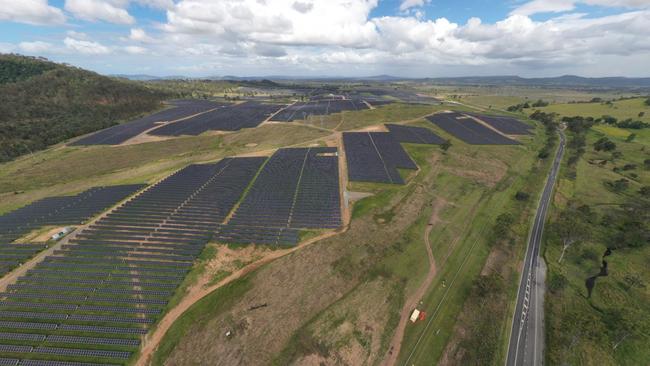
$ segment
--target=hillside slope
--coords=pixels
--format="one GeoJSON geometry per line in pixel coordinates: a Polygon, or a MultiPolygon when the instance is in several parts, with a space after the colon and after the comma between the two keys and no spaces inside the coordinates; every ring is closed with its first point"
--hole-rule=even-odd
{"type": "Polygon", "coordinates": [[[44,59],[0,54],[0,162],[10,160],[20,155],[42,149],[67,139],[101,129],[161,107],[161,101],[169,96],[163,92],[151,90],[137,83],[109,78],[89,71],[65,65],[57,64],[44,59]]]}

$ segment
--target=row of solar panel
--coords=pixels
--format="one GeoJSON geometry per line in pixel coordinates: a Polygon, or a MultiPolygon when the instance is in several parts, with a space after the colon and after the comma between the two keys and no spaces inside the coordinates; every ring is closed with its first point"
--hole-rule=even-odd
{"type": "Polygon", "coordinates": [[[283,122],[291,122],[297,120],[304,120],[313,115],[318,116],[331,114],[349,110],[361,110],[369,108],[367,104],[359,100],[315,100],[317,101],[301,102],[297,102],[287,107],[274,115],[271,119],[272,121],[283,122]]]}
{"type": "Polygon", "coordinates": [[[52,197],[36,201],[26,206],[0,216],[0,241],[10,242],[24,235],[37,228],[47,225],[73,225],[78,224],[116,204],[145,186],[141,184],[101,187],[95,187],[73,196],[52,197]]]}
{"type": "Polygon", "coordinates": [[[448,133],[469,144],[488,145],[511,145],[520,144],[515,140],[513,140],[485,126],[469,116],[454,112],[449,113],[438,113],[427,117],[427,119],[448,133]]]}
{"type": "Polygon", "coordinates": [[[158,112],[137,120],[113,126],[82,138],[70,144],[72,146],[95,145],[115,145],[120,144],[142,133],[155,127],[158,122],[166,122],[179,120],[223,106],[226,104],[200,100],[177,100],[170,103],[176,107],[158,112]]]}
{"type": "Polygon", "coordinates": [[[395,138],[390,133],[382,132],[347,132],[343,134],[343,142],[345,147],[349,179],[353,181],[384,183],[404,184],[404,182],[397,169],[417,169],[417,167],[395,138]]]}
{"type": "MultiPolygon", "coordinates": [[[[257,227],[273,228],[264,243],[272,243],[277,240],[278,232],[275,228],[337,228],[341,226],[338,160],[336,148],[294,148],[292,149],[279,149],[267,162],[241,203],[228,222],[229,226],[238,227],[257,227]]],[[[260,233],[244,238],[241,229],[237,229],[238,235],[237,239],[247,243],[259,239],[260,233]]],[[[223,240],[225,236],[221,227],[216,238],[223,240]]]]}
{"type": "Polygon", "coordinates": [[[274,113],[284,106],[283,105],[271,104],[265,104],[257,102],[247,102],[240,104],[225,107],[190,118],[163,126],[155,129],[148,133],[152,135],[169,136],[192,135],[198,135],[209,130],[226,131],[235,131],[245,128],[252,128],[257,126],[267,119],[274,113]]]}
{"type": "MultiPolygon", "coordinates": [[[[122,205],[57,250],[7,289],[8,293],[1,293],[0,328],[6,331],[13,329],[37,329],[43,332],[67,332],[67,336],[108,334],[120,337],[145,334],[155,315],[159,314],[205,244],[216,226],[220,224],[238,200],[265,160],[264,158],[243,158],[239,159],[225,159],[215,164],[190,166],[176,173],[122,205]],[[221,212],[217,215],[211,214],[200,220],[206,220],[211,224],[185,227],[184,222],[195,224],[195,212],[216,208],[221,212]],[[140,214],[151,211],[150,219],[142,220],[140,214]],[[191,216],[189,221],[182,216],[191,216]],[[168,228],[170,222],[177,223],[168,228]]],[[[88,352],[105,351],[88,343],[83,349],[88,352]]],[[[71,357],[85,357],[79,353],[73,353],[71,357]]],[[[111,360],[116,355],[106,354],[111,360]]],[[[64,339],[60,343],[72,343],[64,339]]]]}

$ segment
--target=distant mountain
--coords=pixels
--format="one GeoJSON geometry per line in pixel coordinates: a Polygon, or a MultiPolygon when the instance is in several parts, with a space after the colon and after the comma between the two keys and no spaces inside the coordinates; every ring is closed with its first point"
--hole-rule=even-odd
{"type": "Polygon", "coordinates": [[[650,88],[650,78],[603,77],[599,78],[589,78],[571,75],[564,75],[564,76],[544,78],[524,78],[517,76],[489,76],[467,77],[433,78],[424,79],[434,83],[454,85],[498,85],[525,86],[564,87],[614,88],[650,88]]]}
{"type": "Polygon", "coordinates": [[[20,155],[42,149],[67,139],[108,127],[117,123],[160,108],[162,101],[171,95],[158,91],[154,91],[136,82],[111,78],[68,65],[51,62],[45,59],[15,55],[0,54],[0,162],[12,159],[20,155]]]}

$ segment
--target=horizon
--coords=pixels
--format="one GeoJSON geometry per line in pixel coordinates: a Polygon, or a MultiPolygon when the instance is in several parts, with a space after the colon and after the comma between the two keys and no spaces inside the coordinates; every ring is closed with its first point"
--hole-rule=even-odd
{"type": "Polygon", "coordinates": [[[159,77],[182,75],[186,77],[284,75],[297,78],[374,76],[387,75],[403,78],[475,77],[513,75],[527,78],[556,77],[560,75],[579,75],[583,77],[646,77],[650,50],[647,30],[650,26],[650,2],[634,0],[564,0],[496,1],[487,6],[480,0],[457,3],[447,0],[269,0],[265,2],[224,0],[217,2],[201,0],[26,0],[19,3],[0,0],[0,53],[14,53],[45,57],[56,62],[64,62],[103,74],[148,75],[159,77]]]}

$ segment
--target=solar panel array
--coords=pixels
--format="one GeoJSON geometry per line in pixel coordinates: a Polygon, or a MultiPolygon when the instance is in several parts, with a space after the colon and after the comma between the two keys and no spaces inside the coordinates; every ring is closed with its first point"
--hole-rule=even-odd
{"type": "Polygon", "coordinates": [[[427,117],[428,120],[452,135],[469,144],[488,145],[509,145],[520,144],[517,141],[510,139],[491,129],[485,126],[468,116],[455,112],[450,113],[438,113],[427,117]]]}
{"type": "Polygon", "coordinates": [[[228,131],[235,131],[245,128],[252,128],[257,126],[267,119],[274,113],[280,109],[283,105],[271,104],[265,104],[253,101],[225,107],[190,118],[163,126],[149,132],[152,135],[169,136],[192,135],[198,135],[209,130],[228,131]]]}
{"type": "Polygon", "coordinates": [[[445,140],[428,129],[420,127],[391,124],[385,124],[385,125],[395,139],[402,143],[431,144],[441,144],[445,142],[445,140]]]}
{"type": "Polygon", "coordinates": [[[298,229],[303,228],[321,229],[341,227],[338,157],[336,148],[317,147],[319,148],[297,148],[279,149],[266,163],[246,195],[226,225],[220,226],[216,232],[216,239],[223,242],[292,245],[298,242],[298,229]]]}
{"type": "Polygon", "coordinates": [[[303,120],[312,115],[318,116],[323,115],[327,115],[344,111],[353,110],[363,110],[369,108],[367,104],[362,101],[349,99],[343,100],[336,99],[334,100],[320,100],[305,102],[297,102],[287,107],[276,114],[271,119],[272,121],[281,122],[291,122],[297,120],[303,120]]]}
{"type": "Polygon", "coordinates": [[[391,133],[383,132],[345,132],[343,135],[343,140],[346,152],[349,180],[354,181],[384,183],[405,184],[399,173],[398,168],[407,169],[417,169],[417,167],[400,144],[391,133]]]}
{"type": "Polygon", "coordinates": [[[532,125],[531,126],[516,119],[511,117],[501,116],[495,116],[476,114],[468,114],[488,124],[492,127],[496,129],[505,134],[512,135],[527,135],[531,134],[532,125]]]}
{"type": "Polygon", "coordinates": [[[0,343],[13,342],[6,345],[0,344],[0,356],[9,355],[21,365],[47,365],[46,360],[122,364],[139,348],[141,338],[155,321],[215,230],[225,220],[267,158],[226,158],[215,164],[191,165],[179,171],[128,201],[95,222],[38,264],[0,294],[0,343]]]}
{"type": "Polygon", "coordinates": [[[17,267],[47,247],[44,243],[23,243],[19,244],[13,243],[8,244],[0,244],[0,277],[17,267]]]}
{"type": "Polygon", "coordinates": [[[10,242],[19,238],[37,228],[50,225],[72,225],[79,224],[114,205],[144,187],[142,184],[133,184],[102,187],[94,187],[76,195],[45,198],[34,202],[26,206],[0,216],[0,242],[10,242]]]}
{"type": "Polygon", "coordinates": [[[218,103],[202,100],[175,100],[170,102],[174,107],[150,115],[139,119],[107,128],[80,139],[70,144],[72,146],[97,145],[118,145],[150,129],[155,127],[158,122],[165,122],[174,121],[185,118],[217,108],[226,105],[222,103],[218,103]]]}

